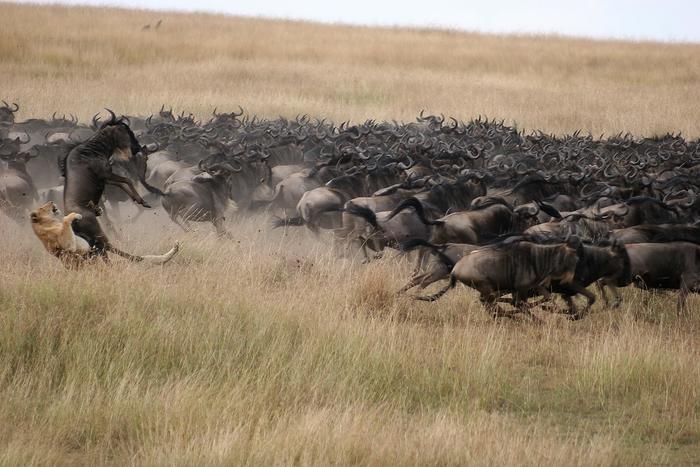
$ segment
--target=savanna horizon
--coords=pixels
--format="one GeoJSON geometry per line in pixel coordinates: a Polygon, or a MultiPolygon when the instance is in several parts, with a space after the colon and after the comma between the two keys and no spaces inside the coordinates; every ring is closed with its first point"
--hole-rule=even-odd
{"type": "MultiPolygon", "coordinates": [[[[162,268],[120,261],[69,272],[43,249],[29,227],[0,218],[0,420],[0,464],[243,464],[598,465],[691,464],[700,462],[700,306],[693,296],[686,317],[674,313],[675,295],[625,289],[623,307],[609,311],[599,302],[584,320],[573,323],[559,316],[545,316],[544,324],[493,321],[479,305],[476,294],[461,286],[435,304],[419,303],[394,293],[410,276],[412,264],[391,254],[369,265],[335,256],[328,237],[317,238],[305,231],[269,231],[267,215],[233,216],[226,225],[235,239],[220,241],[206,224],[184,235],[159,207],[124,225],[117,243],[134,254],[167,250],[176,239],[182,242],[182,253],[162,268]]],[[[699,137],[700,45],[604,42],[547,37],[502,37],[441,31],[363,28],[192,14],[0,4],[0,98],[21,104],[18,120],[72,112],[85,121],[106,106],[120,113],[148,115],[164,105],[208,119],[215,106],[221,111],[244,107],[248,113],[270,118],[307,114],[339,121],[372,118],[412,121],[421,109],[467,120],[480,114],[516,123],[520,129],[565,133],[580,129],[594,133],[648,135],[682,131],[686,137],[699,137]],[[140,31],[160,18],[164,21],[159,31],[140,31]]]]}

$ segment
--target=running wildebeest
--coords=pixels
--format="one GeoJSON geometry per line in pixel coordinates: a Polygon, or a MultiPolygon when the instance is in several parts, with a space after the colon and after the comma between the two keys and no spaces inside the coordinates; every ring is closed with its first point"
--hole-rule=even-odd
{"type": "Polygon", "coordinates": [[[480,292],[480,300],[485,307],[494,317],[511,315],[499,308],[498,299],[508,293],[512,294],[512,304],[522,311],[529,314],[529,307],[526,300],[535,290],[541,295],[549,296],[549,288],[554,284],[565,286],[569,295],[584,294],[589,300],[589,308],[595,299],[575,278],[576,267],[581,253],[566,243],[545,245],[534,243],[526,239],[515,238],[496,244],[487,246],[471,251],[456,263],[451,272],[449,284],[437,293],[419,299],[429,301],[435,301],[456,285],[458,281],[480,292]]]}

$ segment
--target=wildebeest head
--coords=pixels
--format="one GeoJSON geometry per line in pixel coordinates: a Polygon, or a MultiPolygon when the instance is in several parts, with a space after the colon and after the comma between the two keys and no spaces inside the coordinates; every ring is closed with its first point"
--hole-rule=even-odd
{"type": "Polygon", "coordinates": [[[111,115],[111,119],[102,124],[99,131],[107,137],[112,139],[113,151],[111,158],[118,160],[128,161],[138,154],[142,149],[139,143],[129,125],[129,121],[124,117],[117,118],[112,111],[108,109],[111,115]]]}
{"type": "Polygon", "coordinates": [[[532,226],[538,223],[537,215],[539,214],[540,210],[539,206],[535,202],[531,202],[515,207],[513,210],[513,226],[516,231],[523,231],[532,226]]]}
{"type": "Polygon", "coordinates": [[[24,141],[19,137],[15,138],[4,138],[0,139],[0,156],[5,157],[12,157],[19,153],[21,144],[24,144],[29,141],[24,141]]]}
{"type": "Polygon", "coordinates": [[[12,106],[5,101],[2,101],[3,106],[0,107],[0,125],[4,124],[7,125],[11,125],[14,123],[15,119],[14,113],[19,110],[19,106],[15,103],[12,104],[12,106]]]}

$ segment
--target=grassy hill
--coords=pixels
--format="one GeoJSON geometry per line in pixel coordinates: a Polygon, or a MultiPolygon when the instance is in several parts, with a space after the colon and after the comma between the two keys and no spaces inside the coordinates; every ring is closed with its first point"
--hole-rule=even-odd
{"type": "MultiPolygon", "coordinates": [[[[276,465],[280,464],[557,465],[691,464],[700,462],[700,309],[694,297],[690,316],[676,317],[673,297],[625,290],[622,309],[608,310],[598,303],[589,317],[578,323],[543,314],[544,324],[491,321],[469,290],[460,287],[435,304],[420,303],[393,294],[410,276],[411,265],[392,254],[370,265],[340,259],[330,251],[330,238],[316,239],[305,231],[269,232],[266,215],[231,220],[232,241],[218,241],[207,226],[185,236],[158,208],[124,227],[118,245],[136,254],[163,251],[176,239],[184,241],[181,254],[164,268],[114,261],[112,265],[68,273],[40,247],[29,226],[0,222],[0,464],[276,465]]],[[[374,29],[196,15],[0,4],[0,97],[21,103],[21,118],[73,112],[86,119],[106,105],[125,113],[148,113],[165,104],[206,116],[214,109],[244,108],[263,116],[309,114],[342,119],[387,118],[411,120],[421,108],[467,119],[480,113],[516,122],[521,127],[566,132],[581,128],[596,133],[626,131],[647,134],[681,130],[689,136],[700,136],[700,46],[586,41],[547,37],[502,37],[422,30],[374,29]],[[141,31],[142,25],[164,19],[160,30],[141,31]]]]}

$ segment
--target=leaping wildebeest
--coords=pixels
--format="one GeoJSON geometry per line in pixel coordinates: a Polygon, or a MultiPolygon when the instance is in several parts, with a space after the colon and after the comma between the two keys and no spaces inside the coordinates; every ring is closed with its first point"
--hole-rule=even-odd
{"type": "Polygon", "coordinates": [[[64,212],[81,214],[81,218],[75,221],[74,228],[75,233],[87,240],[95,254],[107,261],[107,253],[112,252],[131,261],[145,261],[155,264],[162,264],[170,260],[178,251],[177,243],[168,253],[161,255],[138,256],[121,251],[111,244],[98,222],[99,207],[106,185],[113,185],[123,190],[137,203],[150,208],[136,191],[132,181],[112,172],[112,164],[113,160],[130,161],[143,150],[129,126],[128,120],[118,118],[110,111],[111,119],[102,124],[98,131],[86,141],[74,147],[60,162],[61,170],[65,178],[64,193],[64,212]]]}

